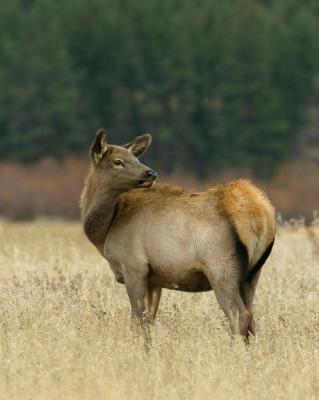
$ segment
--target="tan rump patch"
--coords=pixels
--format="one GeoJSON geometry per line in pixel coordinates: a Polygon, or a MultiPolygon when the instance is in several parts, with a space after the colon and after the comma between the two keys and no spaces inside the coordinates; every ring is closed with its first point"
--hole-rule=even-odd
{"type": "Polygon", "coordinates": [[[234,226],[240,239],[247,249],[249,257],[249,263],[251,268],[253,267],[274,239],[276,226],[275,221],[275,211],[268,198],[264,193],[247,180],[239,180],[230,183],[224,186],[221,185],[212,190],[219,201],[219,207],[221,212],[226,215],[234,226]]]}

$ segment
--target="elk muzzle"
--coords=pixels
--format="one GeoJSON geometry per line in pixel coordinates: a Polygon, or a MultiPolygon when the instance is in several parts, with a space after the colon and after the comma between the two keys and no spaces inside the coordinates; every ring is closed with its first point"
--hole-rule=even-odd
{"type": "Polygon", "coordinates": [[[138,180],[138,186],[141,187],[150,187],[156,179],[157,178],[157,174],[154,170],[150,169],[146,170],[140,180],[138,180]]]}

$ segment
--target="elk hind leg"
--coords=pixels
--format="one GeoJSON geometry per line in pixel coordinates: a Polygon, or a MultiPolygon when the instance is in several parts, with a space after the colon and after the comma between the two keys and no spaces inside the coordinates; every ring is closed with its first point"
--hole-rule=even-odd
{"type": "Polygon", "coordinates": [[[239,286],[240,278],[240,268],[230,267],[224,267],[222,275],[222,279],[217,279],[210,273],[207,275],[209,280],[215,293],[216,298],[219,304],[229,321],[231,331],[232,335],[237,335],[239,334],[247,340],[248,338],[248,329],[251,316],[240,294],[239,286]]]}
{"type": "Polygon", "coordinates": [[[261,269],[257,270],[254,275],[247,280],[244,280],[241,284],[240,290],[241,296],[246,306],[246,307],[250,314],[250,319],[248,328],[249,332],[253,335],[255,335],[255,323],[253,311],[253,302],[257,286],[258,281],[261,273],[261,269]]]}

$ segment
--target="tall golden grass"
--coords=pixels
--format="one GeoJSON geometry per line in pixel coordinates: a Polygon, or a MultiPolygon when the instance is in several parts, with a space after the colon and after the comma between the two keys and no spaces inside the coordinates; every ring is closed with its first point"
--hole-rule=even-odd
{"type": "Polygon", "coordinates": [[[88,399],[174,399],[243,399],[247,400],[266,399],[317,399],[319,391],[319,259],[318,251],[319,226],[308,228],[301,224],[288,225],[279,229],[273,253],[265,266],[258,286],[255,307],[257,326],[257,336],[247,348],[240,340],[231,341],[227,323],[216,302],[213,292],[194,294],[164,291],[158,317],[152,331],[152,343],[149,353],[145,353],[143,341],[131,332],[129,306],[124,286],[116,284],[107,264],[83,236],[79,224],[41,220],[31,224],[0,222],[0,400],[43,399],[75,400],[88,399]]]}

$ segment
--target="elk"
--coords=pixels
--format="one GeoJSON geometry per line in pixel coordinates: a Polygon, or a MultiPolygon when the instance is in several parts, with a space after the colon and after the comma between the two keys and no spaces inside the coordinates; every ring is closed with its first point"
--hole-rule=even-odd
{"type": "Polygon", "coordinates": [[[239,334],[248,339],[249,332],[255,335],[255,325],[253,313],[253,300],[261,269],[271,252],[275,235],[275,211],[265,194],[248,181],[238,180],[225,185],[218,185],[202,192],[190,193],[174,186],[154,185],[158,174],[140,162],[139,158],[151,144],[152,139],[149,134],[140,136],[123,146],[108,144],[106,130],[99,129],[90,149],[92,164],[82,192],[80,206],[84,231],[88,238],[108,262],[118,283],[125,284],[133,316],[142,323],[154,322],[160,300],[162,288],[189,292],[214,291],[219,304],[229,321],[232,334],[239,334]]]}

